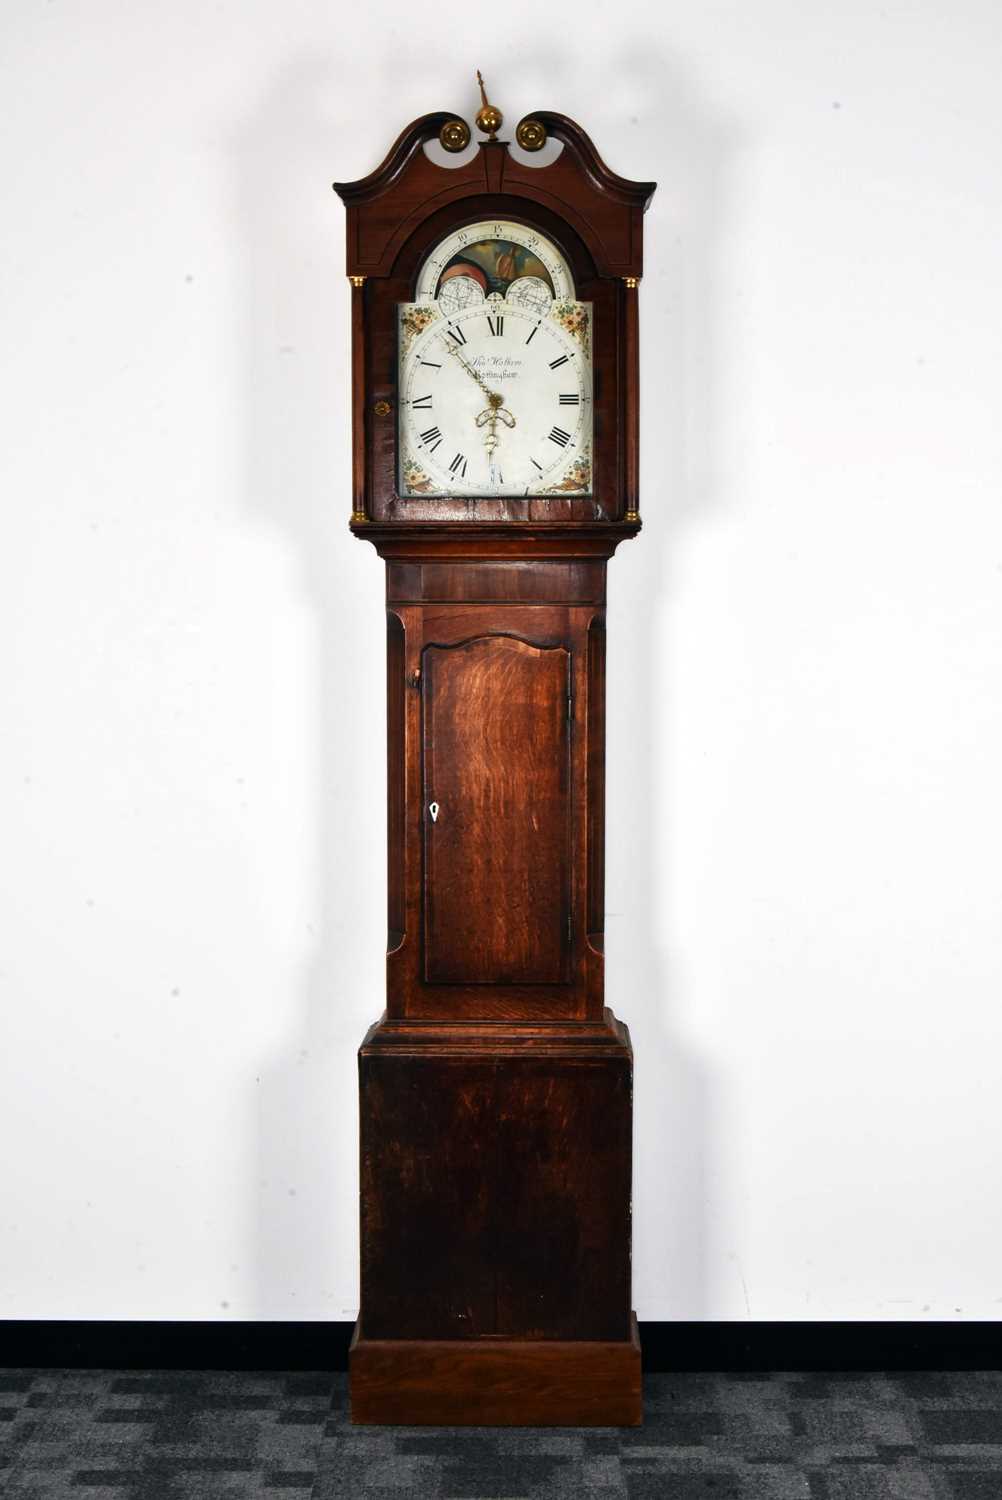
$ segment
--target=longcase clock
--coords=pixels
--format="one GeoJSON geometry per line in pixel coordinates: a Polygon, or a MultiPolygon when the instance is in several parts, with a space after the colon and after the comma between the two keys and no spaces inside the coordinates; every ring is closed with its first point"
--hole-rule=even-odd
{"type": "Polygon", "coordinates": [[[387,615],[388,934],[386,1008],[360,1046],[361,1307],[350,1356],[352,1420],[381,1423],[630,1425],[641,1421],[640,1350],[631,1301],[632,1054],[627,1030],[603,1003],[605,569],[619,542],[638,533],[637,302],[644,212],[655,186],[614,175],[574,121],[544,110],[521,121],[515,139],[530,154],[554,136],[563,149],[545,166],[496,138],[502,117],[484,98],[477,152],[445,166],[423,150],[431,139],[461,153],[471,130],[446,112],[423,116],[404,130],[377,171],[335,188],[347,207],[347,269],[352,288],[353,532],[385,558],[387,615]]]}

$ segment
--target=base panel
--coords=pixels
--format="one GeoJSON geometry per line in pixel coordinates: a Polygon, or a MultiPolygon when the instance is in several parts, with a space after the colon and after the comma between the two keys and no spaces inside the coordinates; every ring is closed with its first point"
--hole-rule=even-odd
{"type": "Polygon", "coordinates": [[[351,1420],[355,1424],[476,1426],[639,1426],[642,1421],[641,1353],[636,1317],[631,1315],[631,1338],[622,1341],[524,1340],[493,1338],[478,1340],[367,1340],[357,1323],[349,1354],[351,1420]]]}

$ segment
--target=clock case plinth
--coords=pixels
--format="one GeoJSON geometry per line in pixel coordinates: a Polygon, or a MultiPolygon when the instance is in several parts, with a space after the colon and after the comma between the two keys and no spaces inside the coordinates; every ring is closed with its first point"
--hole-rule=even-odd
{"type": "Polygon", "coordinates": [[[641,1420],[640,1353],[630,1295],[633,1054],[626,1029],[603,1004],[606,561],[638,529],[636,283],[641,273],[642,215],[654,187],[612,175],[578,125],[545,111],[537,116],[565,145],[556,162],[538,170],[513,158],[503,142],[484,142],[469,164],[441,168],[420,149],[451,116],[428,115],[405,130],[380,168],[361,182],[336,186],[348,209],[348,273],[353,282],[353,532],[374,544],[386,563],[387,645],[388,929],[386,1010],[360,1047],[361,1309],[350,1358],[352,1421],[382,1423],[562,1425],[634,1425],[641,1420]],[[396,302],[408,300],[423,256],[448,229],[490,216],[517,218],[557,238],[594,313],[595,483],[590,497],[403,501],[395,490],[396,302]]]}

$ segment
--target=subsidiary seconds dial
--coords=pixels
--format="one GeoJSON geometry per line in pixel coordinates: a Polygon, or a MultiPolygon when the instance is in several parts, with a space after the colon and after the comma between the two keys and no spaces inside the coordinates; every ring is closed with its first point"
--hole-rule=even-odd
{"type": "Polygon", "coordinates": [[[542,308],[490,295],[480,302],[451,312],[432,302],[400,306],[399,437],[399,483],[401,496],[496,496],[553,493],[576,495],[591,493],[592,448],[591,305],[563,300],[542,308]]]}

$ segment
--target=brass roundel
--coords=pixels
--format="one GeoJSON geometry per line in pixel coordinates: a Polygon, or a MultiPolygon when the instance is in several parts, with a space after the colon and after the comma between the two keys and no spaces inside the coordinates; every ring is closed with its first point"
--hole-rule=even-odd
{"type": "Polygon", "coordinates": [[[467,123],[459,118],[448,120],[442,127],[439,134],[440,143],[445,151],[453,153],[457,153],[463,150],[470,144],[471,132],[467,123]]]}
{"type": "Polygon", "coordinates": [[[376,415],[383,416],[389,415],[392,409],[391,404],[387,401],[382,399],[375,402],[373,409],[376,415]]]}
{"type": "Polygon", "coordinates": [[[540,121],[530,118],[525,118],[518,125],[516,129],[516,140],[520,147],[528,152],[534,152],[540,150],[545,145],[547,138],[547,131],[540,121]]]}

